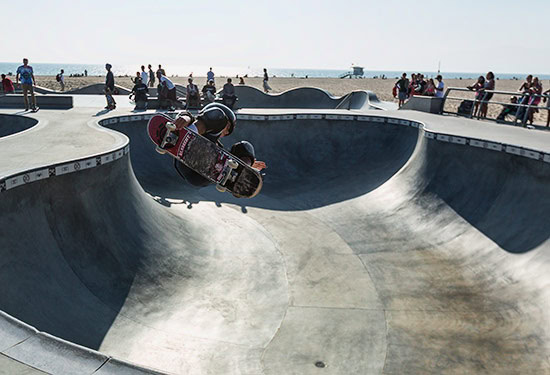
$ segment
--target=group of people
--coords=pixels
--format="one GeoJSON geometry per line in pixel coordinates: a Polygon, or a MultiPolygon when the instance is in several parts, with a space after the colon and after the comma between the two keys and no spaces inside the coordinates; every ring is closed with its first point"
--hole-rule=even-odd
{"type": "MultiPolygon", "coordinates": [[[[215,84],[215,78],[211,67],[207,75],[207,81],[200,91],[197,85],[194,82],[191,74],[188,79],[188,84],[186,87],[186,109],[199,108],[203,105],[207,105],[216,101],[217,90],[215,84]]],[[[232,109],[237,100],[234,86],[231,78],[227,78],[227,80],[223,87],[221,94],[222,103],[232,109]]],[[[241,77],[241,81],[244,82],[244,81],[241,77]]]]}
{"type": "Polygon", "coordinates": [[[476,92],[475,96],[474,109],[472,113],[473,117],[484,118],[487,116],[488,104],[489,100],[493,97],[493,92],[487,92],[487,89],[491,91],[495,90],[495,77],[493,72],[489,71],[485,76],[480,76],[474,85],[467,86],[468,89],[476,92]]]}
{"type": "MultiPolygon", "coordinates": [[[[136,76],[132,79],[133,85],[131,96],[135,101],[136,105],[135,109],[147,109],[147,96],[149,91],[148,87],[154,87],[155,75],[158,81],[157,91],[159,99],[159,108],[173,110],[179,106],[175,84],[167,77],[165,72],[161,65],[154,75],[150,65],[148,65],[149,70],[145,71],[145,66],[141,66],[141,71],[136,72],[136,76]]],[[[191,73],[188,79],[188,84],[186,87],[186,109],[197,109],[214,102],[216,99],[217,90],[215,84],[215,75],[211,67],[207,74],[207,82],[201,89],[195,84],[191,73]]],[[[233,83],[231,78],[228,78],[221,93],[222,103],[232,109],[237,100],[233,83]]],[[[109,84],[111,81],[109,74],[106,83],[106,92],[112,90],[109,84]]],[[[116,105],[111,107],[108,103],[106,109],[115,109],[116,105]]],[[[240,81],[244,84],[242,77],[240,81]]]]}
{"type": "Polygon", "coordinates": [[[542,101],[547,103],[548,113],[546,125],[548,128],[550,125],[550,89],[543,92],[543,87],[541,82],[538,77],[534,77],[530,74],[526,78],[525,82],[523,82],[518,91],[524,94],[520,99],[516,99],[516,103],[531,106],[531,108],[527,107],[518,107],[516,113],[515,112],[516,121],[523,121],[526,115],[526,121],[533,125],[534,115],[538,110],[538,106],[542,99],[542,101]]]}
{"type": "MultiPolygon", "coordinates": [[[[539,111],[537,107],[542,101],[547,103],[549,111],[547,118],[546,127],[550,126],[550,90],[544,91],[542,84],[538,77],[533,77],[533,75],[529,74],[519,88],[518,92],[524,95],[512,96],[510,99],[510,104],[504,106],[497,118],[498,121],[505,121],[507,116],[512,116],[515,122],[527,123],[532,125],[534,121],[534,114],[539,111]]],[[[474,108],[472,113],[473,117],[484,118],[487,116],[488,103],[493,96],[495,88],[495,77],[493,72],[488,72],[486,76],[480,76],[474,85],[466,87],[475,92],[474,108]]]]}
{"type": "Polygon", "coordinates": [[[395,83],[393,90],[393,96],[398,98],[400,108],[406,100],[412,96],[426,96],[443,97],[445,86],[442,76],[439,73],[436,78],[437,84],[432,78],[425,79],[423,74],[420,73],[411,75],[411,81],[407,77],[407,73],[403,73],[402,77],[395,83]]]}
{"type": "MultiPolygon", "coordinates": [[[[136,76],[131,80],[134,85],[132,89],[131,98],[133,98],[136,104],[135,110],[147,110],[147,98],[150,88],[154,87],[156,82],[158,81],[157,90],[159,101],[159,109],[169,109],[174,110],[177,106],[177,97],[175,84],[165,75],[167,74],[160,63],[156,72],[153,71],[150,63],[146,71],[144,64],[141,67],[141,71],[136,72],[136,76]]],[[[106,81],[106,91],[109,89],[106,81]]],[[[107,109],[110,109],[108,103],[107,109]]]]}

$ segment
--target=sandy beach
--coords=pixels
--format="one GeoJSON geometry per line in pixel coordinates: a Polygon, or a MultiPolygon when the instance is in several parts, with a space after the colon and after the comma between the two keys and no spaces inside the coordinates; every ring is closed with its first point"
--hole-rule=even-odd
{"type": "MultiPolygon", "coordinates": [[[[396,81],[396,78],[386,79],[375,79],[371,78],[359,79],[317,78],[304,78],[272,77],[269,82],[272,89],[271,94],[277,94],[298,87],[315,87],[323,89],[336,96],[341,96],[356,90],[369,90],[375,92],[380,100],[398,102],[392,95],[392,89],[396,81]]],[[[90,76],[86,77],[65,77],[65,91],[83,87],[95,83],[103,83],[106,78],[102,76],[90,76]]],[[[496,90],[503,91],[516,92],[523,81],[517,80],[496,80],[496,90]]],[[[53,76],[36,76],[37,85],[59,91],[59,84],[53,76]]],[[[464,88],[473,84],[475,80],[465,79],[461,80],[457,79],[444,80],[446,87],[453,87],[464,88]]],[[[541,103],[539,111],[535,116],[535,123],[545,125],[548,111],[542,109],[548,103],[541,103]]],[[[262,89],[263,78],[259,77],[244,78],[247,85],[262,89]]],[[[489,104],[488,117],[496,118],[502,109],[502,105],[494,104],[489,104]]],[[[127,76],[123,77],[115,77],[116,84],[128,88],[132,88],[131,77],[127,76]]],[[[445,105],[445,110],[456,111],[460,101],[450,101],[445,105]]],[[[454,92],[451,96],[472,99],[473,93],[454,92]]],[[[187,85],[187,77],[170,77],[176,84],[187,85]]],[[[509,102],[509,95],[495,95],[492,101],[509,102]]],[[[206,77],[194,77],[194,81],[200,88],[206,83],[206,77]]],[[[220,89],[226,81],[227,77],[216,77],[217,88],[220,89]]],[[[542,81],[544,90],[550,88],[550,81],[542,81]]],[[[234,84],[238,83],[238,79],[232,78],[234,84]]]]}

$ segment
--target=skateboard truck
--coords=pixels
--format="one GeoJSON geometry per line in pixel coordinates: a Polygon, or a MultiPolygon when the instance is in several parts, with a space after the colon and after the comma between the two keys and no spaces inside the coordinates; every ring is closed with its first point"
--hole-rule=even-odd
{"type": "Polygon", "coordinates": [[[226,171],[226,175],[220,181],[216,186],[216,189],[221,192],[225,192],[226,190],[225,186],[224,186],[230,179],[234,179],[233,174],[232,172],[239,167],[239,164],[235,161],[231,159],[230,158],[227,162],[226,171]]]}
{"type": "Polygon", "coordinates": [[[179,137],[174,131],[177,129],[175,125],[174,124],[170,122],[166,124],[166,128],[167,130],[165,134],[161,143],[161,145],[156,147],[156,151],[161,154],[165,154],[167,146],[172,147],[176,145],[179,137]]]}

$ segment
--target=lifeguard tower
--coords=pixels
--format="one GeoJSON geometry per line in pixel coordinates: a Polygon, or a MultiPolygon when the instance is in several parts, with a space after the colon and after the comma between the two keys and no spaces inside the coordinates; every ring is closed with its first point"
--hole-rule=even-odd
{"type": "Polygon", "coordinates": [[[363,78],[364,74],[364,67],[356,66],[352,66],[352,71],[350,71],[340,75],[340,78],[363,78]]]}

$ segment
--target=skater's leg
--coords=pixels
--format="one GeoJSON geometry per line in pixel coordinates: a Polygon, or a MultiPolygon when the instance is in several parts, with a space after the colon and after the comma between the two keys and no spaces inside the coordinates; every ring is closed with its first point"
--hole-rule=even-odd
{"type": "Polygon", "coordinates": [[[204,187],[210,185],[211,183],[210,181],[196,172],[186,166],[182,163],[177,160],[174,160],[174,166],[179,175],[190,184],[197,187],[204,187]]]}
{"type": "Polygon", "coordinates": [[[36,110],[37,106],[36,105],[36,98],[34,93],[34,89],[32,85],[29,85],[29,89],[31,97],[31,101],[32,107],[30,107],[34,110],[36,110]]]}
{"type": "Polygon", "coordinates": [[[21,86],[23,93],[24,102],[25,110],[29,110],[28,93],[28,86],[30,85],[25,84],[21,84],[21,86]]]}

